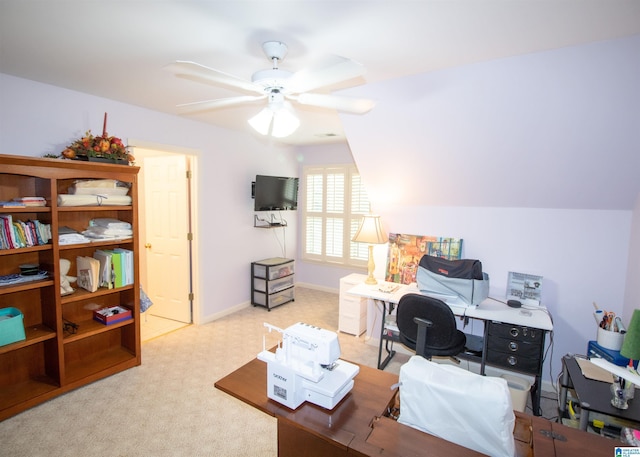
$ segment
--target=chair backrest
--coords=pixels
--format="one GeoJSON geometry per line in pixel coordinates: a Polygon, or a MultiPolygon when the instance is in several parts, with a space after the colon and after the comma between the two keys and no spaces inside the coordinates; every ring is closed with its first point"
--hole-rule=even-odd
{"type": "Polygon", "coordinates": [[[415,317],[426,319],[432,322],[433,326],[428,329],[426,336],[426,346],[434,348],[440,348],[449,346],[457,330],[455,316],[449,306],[441,300],[423,295],[419,294],[407,294],[402,296],[398,304],[397,317],[397,324],[400,335],[400,339],[402,343],[414,349],[417,341],[418,326],[414,321],[415,317]]]}

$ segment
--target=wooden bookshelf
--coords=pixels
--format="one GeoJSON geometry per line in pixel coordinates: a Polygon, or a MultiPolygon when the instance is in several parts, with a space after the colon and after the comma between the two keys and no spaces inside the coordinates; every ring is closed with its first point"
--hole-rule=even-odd
{"type": "Polygon", "coordinates": [[[0,249],[0,275],[19,273],[21,264],[34,263],[47,273],[46,279],[0,286],[0,308],[13,307],[19,309],[23,316],[26,339],[0,346],[0,421],[71,390],[135,366],[141,364],[139,277],[137,194],[138,167],[90,162],[0,155],[0,202],[27,196],[45,197],[46,207],[0,207],[0,215],[11,215],[14,220],[36,220],[51,225],[52,238],[47,244],[13,249],[0,249]],[[94,294],[78,288],[73,294],[62,296],[60,292],[60,259],[68,259],[71,264],[70,274],[75,276],[77,256],[91,256],[96,249],[110,249],[123,248],[134,252],[133,284],[119,288],[99,288],[94,294]],[[58,195],[66,194],[75,180],[114,179],[130,185],[131,206],[58,206],[58,195]],[[67,226],[80,231],[86,229],[91,219],[109,217],[132,223],[133,237],[123,240],[65,245],[58,244],[58,227],[67,226]],[[92,320],[94,307],[122,305],[132,310],[132,319],[111,325],[104,325],[92,320]],[[66,319],[77,324],[78,330],[71,334],[64,326],[66,319]]]}

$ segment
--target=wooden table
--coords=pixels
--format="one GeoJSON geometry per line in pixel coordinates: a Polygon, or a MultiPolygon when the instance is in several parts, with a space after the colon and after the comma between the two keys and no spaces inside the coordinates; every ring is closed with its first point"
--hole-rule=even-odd
{"type": "MultiPolygon", "coordinates": [[[[477,456],[481,454],[399,423],[385,415],[387,407],[393,400],[395,392],[389,388],[399,380],[397,375],[361,365],[352,390],[331,412],[307,401],[294,411],[268,398],[266,393],[267,369],[265,362],[255,359],[216,382],[215,387],[268,414],[277,418],[278,442],[278,453],[280,457],[375,456],[477,456]]],[[[517,457],[550,456],[612,456],[618,442],[594,435],[534,416],[516,412],[516,426],[514,432],[517,457]]]]}

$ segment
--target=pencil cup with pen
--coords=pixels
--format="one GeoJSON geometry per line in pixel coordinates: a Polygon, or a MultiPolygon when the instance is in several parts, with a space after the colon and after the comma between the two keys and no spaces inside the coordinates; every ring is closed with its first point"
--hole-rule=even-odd
{"type": "Polygon", "coordinates": [[[619,332],[612,331],[601,328],[597,328],[597,344],[604,348],[609,349],[615,351],[620,351],[624,340],[624,334],[619,332]]]}
{"type": "Polygon", "coordinates": [[[609,312],[596,308],[594,315],[595,320],[598,325],[597,334],[597,344],[604,348],[616,351],[620,351],[623,343],[626,330],[620,318],[615,316],[615,313],[609,312]]]}
{"type": "MultiPolygon", "coordinates": [[[[614,351],[619,351],[621,356],[630,359],[629,371],[635,373],[634,365],[631,359],[636,359],[640,356],[640,352],[635,351],[630,351],[630,346],[637,347],[636,338],[636,328],[640,322],[640,315],[637,323],[632,320],[630,328],[633,327],[631,338],[626,338],[629,334],[620,317],[615,315],[615,313],[602,310],[594,302],[593,304],[595,309],[594,318],[598,325],[597,332],[597,344],[602,347],[614,351]]],[[[634,398],[635,390],[635,385],[631,382],[614,374],[611,386],[612,397],[611,403],[614,407],[623,410],[628,408],[628,401],[634,398]]]]}

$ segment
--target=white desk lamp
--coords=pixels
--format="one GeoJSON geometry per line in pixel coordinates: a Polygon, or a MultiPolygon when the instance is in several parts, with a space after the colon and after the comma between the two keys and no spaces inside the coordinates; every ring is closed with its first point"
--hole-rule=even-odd
{"type": "Polygon", "coordinates": [[[379,215],[365,215],[358,230],[352,239],[352,241],[357,242],[368,243],[368,277],[365,281],[366,284],[375,285],[377,282],[373,275],[375,268],[373,257],[373,244],[385,244],[388,240],[387,234],[383,231],[379,215]]]}

